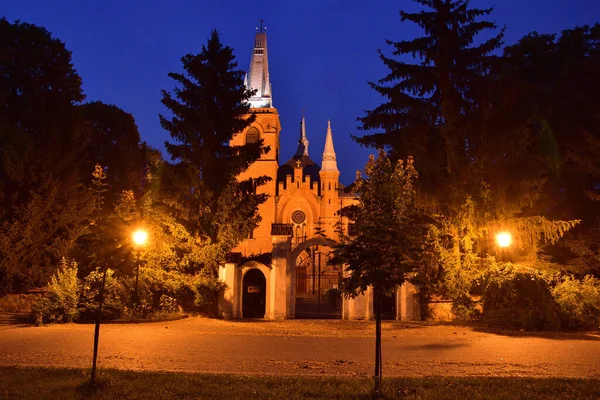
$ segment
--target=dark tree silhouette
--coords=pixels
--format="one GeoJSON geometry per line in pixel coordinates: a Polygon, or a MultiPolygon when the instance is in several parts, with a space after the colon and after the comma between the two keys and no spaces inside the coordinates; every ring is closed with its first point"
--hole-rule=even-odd
{"type": "Polygon", "coordinates": [[[47,282],[62,256],[66,256],[74,241],[85,229],[92,209],[89,191],[82,183],[82,178],[93,172],[82,168],[83,143],[82,136],[84,132],[76,104],[83,100],[81,81],[71,62],[71,54],[60,41],[43,28],[20,22],[11,23],[0,18],[0,292],[24,290],[47,282]]]}
{"type": "Polygon", "coordinates": [[[172,211],[177,218],[204,246],[204,264],[215,277],[218,264],[224,261],[225,255],[254,229],[258,222],[257,206],[266,200],[265,195],[256,194],[255,187],[267,181],[267,177],[238,182],[237,177],[243,172],[267,150],[262,141],[235,147],[228,145],[233,136],[250,125],[255,119],[247,102],[252,93],[243,84],[243,71],[236,70],[237,64],[231,48],[222,44],[217,31],[213,32],[199,54],[187,54],[182,59],[184,73],[168,73],[179,85],[170,93],[164,90],[162,102],[172,114],[171,118],[160,115],[161,126],[169,132],[173,140],[165,144],[174,163],[166,168],[163,183],[166,196],[172,198],[172,211]]]}
{"type": "Polygon", "coordinates": [[[420,162],[419,194],[423,205],[444,224],[439,239],[446,241],[440,248],[449,248],[449,254],[441,255],[438,261],[445,260],[445,268],[461,271],[464,258],[460,253],[469,247],[460,242],[470,242],[472,233],[467,227],[474,221],[464,222],[465,210],[471,206],[473,193],[479,191],[482,181],[473,177],[473,161],[477,159],[472,145],[480,143],[479,136],[482,132],[470,125],[479,110],[478,94],[488,86],[488,74],[493,62],[492,52],[502,44],[503,31],[477,45],[478,34],[496,29],[496,24],[479,19],[489,15],[493,9],[470,9],[468,0],[414,0],[424,7],[423,11],[415,13],[400,12],[401,21],[417,24],[426,35],[411,40],[385,41],[393,49],[390,57],[379,50],[379,57],[390,72],[377,82],[370,82],[370,86],[384,97],[384,102],[358,119],[363,136],[354,138],[363,145],[389,149],[391,159],[404,159],[411,155],[420,162]]]}
{"type": "Polygon", "coordinates": [[[547,126],[547,133],[542,147],[548,159],[552,160],[552,169],[540,210],[555,218],[568,219],[578,218],[583,220],[582,225],[571,232],[561,244],[562,249],[551,249],[557,259],[577,272],[592,271],[600,274],[600,239],[597,216],[600,211],[600,102],[600,78],[596,71],[600,70],[600,24],[564,30],[560,35],[531,33],[523,38],[516,44],[505,48],[500,73],[510,79],[517,81],[523,88],[519,96],[524,110],[532,110],[547,126]]]}
{"type": "Polygon", "coordinates": [[[107,211],[111,211],[124,190],[132,190],[138,193],[145,180],[147,153],[153,151],[145,143],[141,142],[138,128],[132,115],[115,106],[96,101],[84,104],[81,108],[86,125],[86,149],[85,158],[87,171],[93,171],[96,164],[100,164],[107,172],[107,190],[104,203],[107,211]]]}
{"type": "Polygon", "coordinates": [[[407,41],[385,41],[393,49],[391,58],[379,50],[379,57],[390,71],[388,75],[377,82],[370,82],[371,87],[385,98],[385,102],[359,119],[361,129],[369,132],[357,139],[359,143],[374,147],[390,147],[392,157],[404,158],[410,155],[421,161],[423,183],[428,189],[448,192],[448,180],[458,180],[464,173],[463,169],[470,159],[468,144],[472,139],[468,137],[469,129],[464,129],[476,105],[475,87],[487,74],[492,58],[490,54],[502,44],[503,32],[477,45],[474,44],[479,33],[497,28],[493,22],[480,21],[479,17],[489,15],[493,9],[471,9],[467,0],[414,0],[427,8],[418,14],[400,11],[401,21],[416,23],[427,35],[407,41]],[[406,62],[407,55],[414,57],[417,63],[406,62]]]}

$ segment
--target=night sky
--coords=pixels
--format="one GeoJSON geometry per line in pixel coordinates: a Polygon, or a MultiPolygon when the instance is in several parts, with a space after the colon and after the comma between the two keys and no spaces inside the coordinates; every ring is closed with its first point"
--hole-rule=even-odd
{"type": "MultiPolygon", "coordinates": [[[[372,0],[368,1],[344,0],[265,1],[213,0],[145,0],[141,1],[109,0],[94,1],[72,0],[0,0],[0,14],[12,22],[17,19],[46,27],[53,35],[63,41],[72,52],[75,66],[83,80],[83,87],[88,101],[98,100],[118,106],[134,115],[143,140],[162,150],[164,141],[171,138],[159,125],[158,114],[167,112],[160,102],[160,89],[172,90],[175,82],[166,76],[169,71],[181,71],[180,57],[187,53],[198,53],[214,28],[219,30],[223,43],[233,47],[241,69],[248,70],[256,26],[262,17],[267,27],[270,75],[273,89],[273,101],[282,121],[280,162],[284,162],[296,151],[301,115],[305,113],[311,158],[320,165],[328,117],[331,121],[342,183],[352,182],[356,169],[361,169],[372,150],[361,148],[351,140],[350,133],[357,133],[356,118],[381,103],[382,98],[367,86],[367,81],[382,78],[386,72],[376,53],[378,47],[389,53],[383,39],[402,40],[422,34],[415,24],[400,24],[398,10],[412,11],[420,9],[411,1],[372,0]]],[[[505,42],[511,45],[528,32],[553,33],[576,26],[600,21],[600,0],[473,0],[470,5],[480,8],[496,6],[490,19],[507,28],[505,42]]]]}

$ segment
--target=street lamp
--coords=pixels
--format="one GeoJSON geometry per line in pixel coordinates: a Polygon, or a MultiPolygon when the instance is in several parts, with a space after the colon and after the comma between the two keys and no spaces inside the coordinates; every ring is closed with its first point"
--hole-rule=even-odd
{"type": "Polygon", "coordinates": [[[499,247],[504,248],[506,248],[510,246],[512,242],[512,235],[508,232],[501,232],[496,235],[496,241],[499,247]]]}
{"type": "MultiPolygon", "coordinates": [[[[147,242],[148,238],[148,232],[142,229],[139,229],[134,232],[132,237],[134,244],[138,247],[144,246],[147,242]]],[[[139,274],[139,269],[141,260],[136,260],[136,275],[135,286],[134,301],[134,305],[137,305],[139,298],[138,290],[139,274]]]]}
{"type": "Polygon", "coordinates": [[[145,245],[147,241],[148,237],[148,233],[145,230],[139,229],[133,233],[133,240],[136,245],[141,246],[145,245]]]}

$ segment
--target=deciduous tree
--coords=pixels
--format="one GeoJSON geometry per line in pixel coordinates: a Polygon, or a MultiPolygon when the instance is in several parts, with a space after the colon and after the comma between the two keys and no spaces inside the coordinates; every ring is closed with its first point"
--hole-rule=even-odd
{"type": "Polygon", "coordinates": [[[21,22],[10,23],[5,19],[0,19],[0,292],[23,290],[47,283],[62,257],[67,255],[75,240],[86,228],[92,209],[90,195],[81,178],[93,171],[80,169],[84,139],[82,123],[76,104],[84,99],[81,87],[81,80],[72,65],[70,52],[61,41],[55,38],[44,28],[21,22]]]}
{"type": "Polygon", "coordinates": [[[330,264],[345,264],[347,276],[343,283],[343,293],[349,297],[355,297],[372,288],[375,307],[376,321],[375,392],[379,392],[381,388],[381,302],[382,296],[390,294],[410,278],[410,274],[418,269],[422,263],[421,254],[430,222],[425,217],[416,206],[416,194],[414,184],[418,176],[410,156],[405,164],[402,160],[393,163],[382,150],[377,158],[371,157],[365,168],[366,179],[358,175],[353,189],[360,197],[360,204],[343,208],[341,213],[355,222],[356,236],[350,237],[343,237],[339,245],[335,246],[330,264]]]}

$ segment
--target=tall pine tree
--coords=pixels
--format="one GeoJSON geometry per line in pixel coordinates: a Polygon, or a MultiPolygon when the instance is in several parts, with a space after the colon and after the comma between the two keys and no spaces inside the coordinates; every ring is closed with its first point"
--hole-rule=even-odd
{"type": "Polygon", "coordinates": [[[374,147],[389,147],[394,158],[404,158],[411,154],[420,166],[422,177],[422,187],[432,194],[444,193],[444,198],[451,202],[463,196],[458,186],[467,175],[464,170],[470,159],[469,144],[474,140],[469,137],[469,130],[465,129],[474,110],[477,106],[474,87],[485,77],[491,62],[491,53],[501,45],[503,32],[479,44],[474,44],[479,33],[497,28],[493,22],[480,21],[479,17],[489,15],[492,9],[470,9],[468,0],[413,0],[428,9],[417,14],[400,11],[401,21],[416,23],[427,35],[407,41],[386,41],[393,49],[391,58],[379,50],[379,57],[390,70],[389,74],[377,82],[370,82],[370,86],[384,97],[386,101],[359,119],[361,129],[368,133],[357,139],[359,143],[374,147]],[[409,63],[408,58],[414,58],[417,63],[409,63]]]}
{"type": "Polygon", "coordinates": [[[494,23],[479,19],[491,13],[492,9],[469,9],[469,0],[413,0],[426,8],[417,14],[400,11],[401,21],[415,23],[424,31],[425,36],[409,40],[385,42],[393,48],[391,57],[379,50],[379,57],[391,72],[377,82],[370,82],[370,86],[385,98],[385,102],[359,119],[360,129],[367,132],[362,136],[354,138],[361,144],[374,147],[389,148],[392,159],[400,159],[413,156],[420,171],[419,193],[421,201],[441,222],[440,240],[451,238],[442,248],[448,248],[449,252],[439,257],[444,269],[460,273],[466,261],[464,253],[472,251],[471,193],[479,183],[472,180],[471,166],[473,158],[472,145],[479,141],[475,136],[481,133],[469,126],[478,108],[477,95],[480,87],[485,85],[487,75],[492,63],[491,53],[501,45],[503,32],[477,44],[478,34],[497,28],[494,23]]]}
{"type": "Polygon", "coordinates": [[[355,139],[363,145],[389,148],[393,158],[400,159],[413,155],[420,172],[418,191],[422,203],[440,223],[433,233],[437,238],[432,244],[436,254],[424,279],[425,286],[432,275],[447,281],[445,295],[466,301],[474,270],[483,265],[477,257],[496,252],[492,241],[495,230],[512,227],[516,242],[528,248],[527,254],[518,255],[534,262],[539,240],[553,241],[578,221],[554,222],[539,216],[533,206],[539,199],[553,160],[543,150],[549,133],[533,107],[524,107],[519,98],[526,88],[503,73],[502,61],[492,53],[502,45],[503,31],[493,34],[496,24],[481,19],[491,14],[492,9],[471,9],[468,0],[414,0],[426,9],[416,13],[400,12],[402,22],[416,23],[424,32],[426,36],[406,41],[386,41],[393,49],[391,57],[379,51],[379,56],[390,71],[388,75],[370,85],[385,98],[385,102],[359,119],[364,135],[355,139]]]}
{"type": "Polygon", "coordinates": [[[247,101],[253,93],[243,85],[243,71],[238,70],[232,48],[222,44],[215,29],[199,54],[187,54],[181,59],[185,73],[172,73],[168,75],[178,83],[172,94],[164,90],[162,102],[172,112],[172,117],[160,116],[161,125],[169,132],[173,140],[165,144],[173,162],[164,172],[163,186],[175,216],[198,241],[203,247],[203,264],[214,277],[218,264],[224,262],[227,254],[257,226],[260,217],[257,213],[258,205],[266,200],[266,195],[256,194],[256,187],[267,181],[267,176],[239,182],[236,178],[267,151],[262,141],[233,147],[228,144],[234,135],[248,127],[255,119],[247,101]]]}

